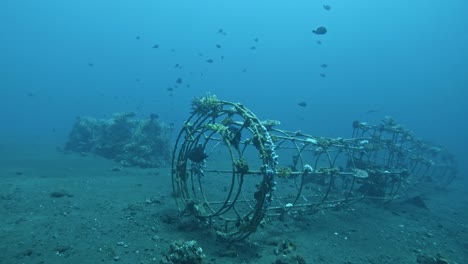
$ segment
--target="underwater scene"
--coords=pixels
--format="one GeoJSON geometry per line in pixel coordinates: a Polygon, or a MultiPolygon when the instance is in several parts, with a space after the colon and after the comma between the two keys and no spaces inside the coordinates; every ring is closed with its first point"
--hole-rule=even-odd
{"type": "Polygon", "coordinates": [[[112,0],[3,0],[0,9],[0,264],[113,263],[144,264],[260,263],[273,264],[468,264],[468,103],[468,2],[463,0],[390,0],[319,1],[239,0],[112,0]]]}

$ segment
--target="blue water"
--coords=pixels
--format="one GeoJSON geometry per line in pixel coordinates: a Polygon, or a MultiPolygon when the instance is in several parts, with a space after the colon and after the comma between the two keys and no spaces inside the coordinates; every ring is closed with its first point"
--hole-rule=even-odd
{"type": "Polygon", "coordinates": [[[115,112],[136,111],[141,118],[155,112],[166,122],[179,127],[188,116],[192,98],[210,92],[225,100],[242,102],[262,119],[276,119],[282,121],[282,128],[302,131],[319,136],[350,137],[352,121],[358,119],[377,123],[388,114],[413,131],[415,135],[445,146],[457,156],[460,164],[467,164],[468,107],[465,101],[468,95],[468,2],[464,0],[439,1],[433,0],[393,0],[315,1],[239,0],[233,1],[211,0],[198,1],[167,0],[112,1],[82,0],[78,1],[52,0],[33,1],[3,0],[0,4],[0,134],[3,144],[39,141],[50,144],[63,144],[76,116],[108,117],[115,112]],[[320,25],[328,28],[327,35],[317,36],[311,32],[320,25]],[[331,10],[324,10],[322,4],[330,4],[331,10]],[[297,106],[304,100],[308,107],[297,106]],[[375,113],[366,114],[367,110],[379,110],[375,113]],[[177,78],[183,82],[175,88],[177,78]],[[327,68],[319,67],[326,62],[327,68]]]}

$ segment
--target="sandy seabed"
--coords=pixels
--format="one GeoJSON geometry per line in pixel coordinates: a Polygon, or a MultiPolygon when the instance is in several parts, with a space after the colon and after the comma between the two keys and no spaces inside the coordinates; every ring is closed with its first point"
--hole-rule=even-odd
{"type": "Polygon", "coordinates": [[[176,241],[196,240],[206,256],[203,263],[308,263],[350,264],[355,263],[417,263],[418,256],[438,256],[450,263],[468,264],[468,194],[454,183],[446,190],[433,192],[423,197],[429,209],[419,208],[410,204],[396,202],[386,207],[370,202],[357,203],[346,209],[320,211],[314,214],[299,218],[271,219],[243,244],[231,245],[217,242],[212,230],[201,227],[178,223],[176,206],[171,193],[170,168],[156,169],[125,168],[114,172],[115,162],[91,155],[65,154],[52,148],[30,147],[1,147],[0,158],[0,263],[160,263],[170,244],[176,241]]]}

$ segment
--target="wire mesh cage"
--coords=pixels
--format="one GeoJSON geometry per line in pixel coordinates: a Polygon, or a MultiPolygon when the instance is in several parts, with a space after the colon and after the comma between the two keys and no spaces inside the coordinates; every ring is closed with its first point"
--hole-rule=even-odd
{"type": "Polygon", "coordinates": [[[279,129],[280,122],[272,120],[262,121],[242,104],[219,100],[213,95],[193,99],[191,113],[177,137],[172,157],[172,182],[174,195],[181,217],[189,215],[197,218],[216,230],[218,238],[229,241],[240,241],[255,232],[266,216],[314,212],[320,209],[342,206],[365,199],[374,199],[382,201],[390,201],[409,191],[408,187],[427,185],[434,187],[444,187],[453,180],[457,172],[455,158],[442,147],[434,146],[413,137],[410,131],[395,123],[394,119],[386,118],[380,125],[370,125],[364,122],[354,121],[352,138],[332,138],[312,136],[298,131],[292,132],[279,129]]]}

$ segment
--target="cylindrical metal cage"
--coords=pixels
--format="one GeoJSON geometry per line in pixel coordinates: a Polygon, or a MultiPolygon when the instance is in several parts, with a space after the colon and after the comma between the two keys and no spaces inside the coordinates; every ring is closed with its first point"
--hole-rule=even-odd
{"type": "Polygon", "coordinates": [[[441,188],[450,183],[456,175],[456,163],[454,157],[440,147],[435,147],[414,138],[410,132],[395,123],[391,118],[387,118],[379,125],[370,125],[356,120],[353,124],[353,135],[350,139],[318,137],[299,132],[291,132],[278,129],[279,122],[270,120],[261,121],[249,110],[241,104],[218,100],[214,95],[193,99],[191,114],[177,137],[172,159],[172,181],[174,194],[181,216],[191,215],[213,227],[219,238],[229,241],[240,241],[255,232],[265,216],[302,212],[313,212],[318,209],[341,206],[367,198],[389,201],[397,197],[409,188],[425,184],[441,188]]]}

